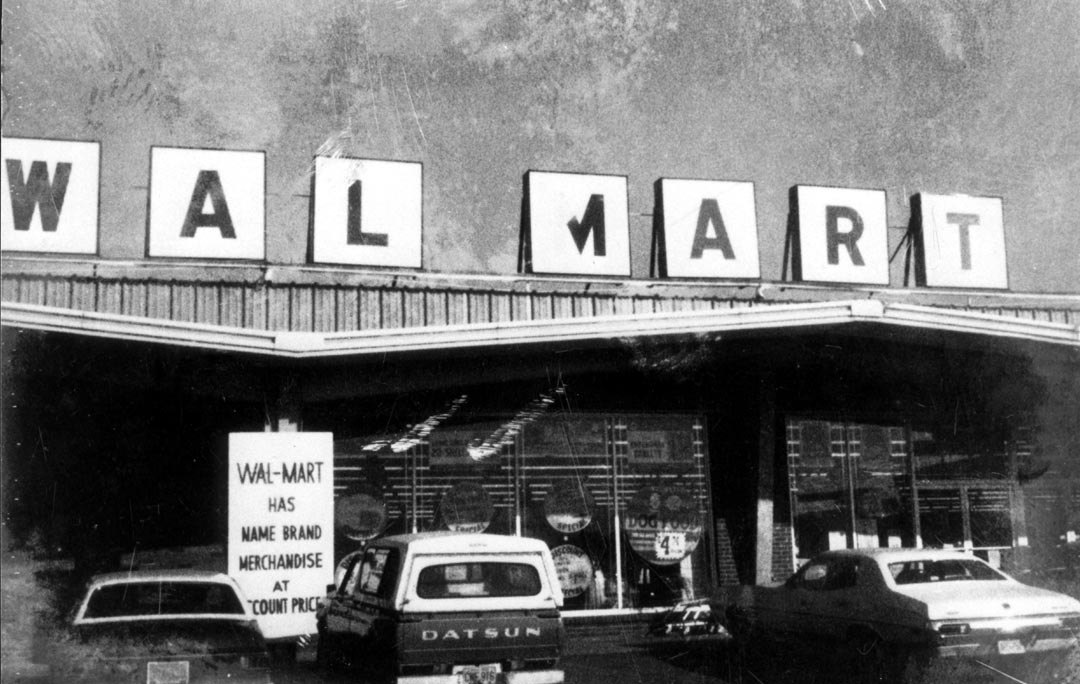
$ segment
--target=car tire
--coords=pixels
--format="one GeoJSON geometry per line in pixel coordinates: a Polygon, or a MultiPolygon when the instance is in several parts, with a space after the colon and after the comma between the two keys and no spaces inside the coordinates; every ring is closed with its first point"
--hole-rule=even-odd
{"type": "Polygon", "coordinates": [[[887,644],[876,634],[869,632],[861,632],[853,635],[849,641],[852,666],[853,681],[859,684],[915,684],[922,679],[921,661],[913,650],[900,646],[887,644]]]}
{"type": "Polygon", "coordinates": [[[889,682],[887,662],[889,658],[885,645],[877,634],[870,632],[859,631],[849,636],[848,645],[848,653],[854,682],[858,684],[878,684],[882,682],[889,682]]]}

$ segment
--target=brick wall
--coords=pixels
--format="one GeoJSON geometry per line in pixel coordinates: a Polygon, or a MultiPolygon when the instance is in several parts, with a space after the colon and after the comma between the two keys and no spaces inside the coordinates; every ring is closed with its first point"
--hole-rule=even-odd
{"type": "Polygon", "coordinates": [[[717,576],[719,585],[724,586],[738,585],[740,581],[733,553],[731,541],[726,522],[723,518],[717,518],[716,523],[715,535],[716,543],[716,555],[718,572],[717,576]]]}
{"type": "Polygon", "coordinates": [[[771,574],[774,581],[783,580],[792,574],[795,568],[795,556],[792,541],[792,525],[788,522],[773,522],[773,549],[771,574]]]}

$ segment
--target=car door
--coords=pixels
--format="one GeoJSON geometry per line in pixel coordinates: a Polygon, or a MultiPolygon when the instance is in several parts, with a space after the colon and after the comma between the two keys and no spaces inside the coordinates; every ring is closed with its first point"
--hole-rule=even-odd
{"type": "Polygon", "coordinates": [[[334,634],[343,635],[349,631],[351,616],[355,604],[354,593],[360,576],[360,572],[363,560],[363,554],[357,554],[346,569],[341,583],[331,596],[326,613],[326,627],[327,631],[334,634]]]}
{"type": "Polygon", "coordinates": [[[845,640],[849,629],[854,624],[861,622],[865,623],[868,613],[868,606],[860,595],[859,580],[859,573],[865,571],[863,559],[851,556],[839,556],[828,559],[826,579],[822,584],[815,605],[817,629],[820,637],[832,641],[845,640]]]}
{"type": "Polygon", "coordinates": [[[366,550],[355,581],[351,586],[347,586],[350,618],[349,629],[353,636],[371,645],[375,642],[387,642],[383,645],[393,646],[393,625],[398,616],[392,600],[398,585],[401,555],[397,549],[374,546],[366,550]]]}
{"type": "Polygon", "coordinates": [[[783,587],[769,591],[764,602],[757,609],[764,628],[778,636],[787,636],[802,640],[815,639],[820,633],[822,617],[823,592],[828,581],[829,561],[816,558],[799,570],[783,587]]]}

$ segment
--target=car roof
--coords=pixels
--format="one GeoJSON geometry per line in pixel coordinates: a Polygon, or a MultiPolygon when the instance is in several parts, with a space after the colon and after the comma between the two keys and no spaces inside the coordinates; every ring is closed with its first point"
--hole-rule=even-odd
{"type": "Polygon", "coordinates": [[[507,535],[475,533],[464,533],[448,531],[435,531],[385,537],[371,542],[368,547],[391,546],[407,549],[413,553],[472,553],[495,552],[499,553],[520,552],[540,552],[548,548],[546,543],[541,540],[527,537],[518,537],[507,535]]]}
{"type": "Polygon", "coordinates": [[[862,549],[836,549],[819,554],[818,558],[850,556],[871,558],[880,563],[902,562],[916,560],[943,560],[954,559],[958,557],[977,558],[971,554],[961,549],[899,548],[866,548],[862,549]]]}
{"type": "Polygon", "coordinates": [[[155,569],[137,569],[99,574],[92,577],[90,583],[96,585],[121,583],[175,581],[186,582],[200,581],[233,584],[232,578],[224,573],[206,570],[153,568],[155,569]]]}

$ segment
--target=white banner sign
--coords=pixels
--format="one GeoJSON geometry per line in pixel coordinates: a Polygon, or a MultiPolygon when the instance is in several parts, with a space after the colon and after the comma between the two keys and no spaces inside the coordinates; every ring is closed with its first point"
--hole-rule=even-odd
{"type": "Polygon", "coordinates": [[[321,263],[417,268],[422,267],[422,167],[421,163],[340,158],[317,157],[315,163],[313,244],[313,261],[321,263]]]}
{"type": "Polygon", "coordinates": [[[1,149],[3,161],[1,166],[3,197],[0,207],[0,247],[4,251],[37,252],[76,254],[96,254],[98,248],[100,143],[3,137],[1,149]]]}
{"type": "Polygon", "coordinates": [[[152,257],[183,257],[217,259],[250,259],[261,260],[265,258],[265,153],[259,152],[156,147],[151,149],[148,255],[152,257]]]}
{"type": "Polygon", "coordinates": [[[595,175],[529,171],[526,177],[528,211],[526,244],[531,260],[531,273],[630,276],[630,262],[627,181],[625,176],[595,175]]]}
{"type": "Polygon", "coordinates": [[[272,639],[316,632],[315,610],[328,585],[334,578],[333,538],[334,530],[333,465],[332,433],[264,432],[260,433],[232,433],[229,437],[228,573],[240,584],[265,636],[272,639]]]}
{"type": "Polygon", "coordinates": [[[800,273],[802,281],[889,285],[886,196],[884,191],[876,190],[807,186],[796,186],[796,204],[798,227],[798,257],[796,273],[800,273]]]}
{"type": "Polygon", "coordinates": [[[673,277],[724,278],[760,278],[754,185],[750,182],[668,179],[661,179],[657,184],[657,203],[661,219],[660,232],[663,242],[658,245],[660,275],[673,277]]]}
{"type": "Polygon", "coordinates": [[[957,195],[936,195],[920,193],[918,199],[920,227],[919,248],[926,286],[935,287],[987,288],[1007,289],[1008,285],[1002,202],[1000,198],[957,195]]]}

